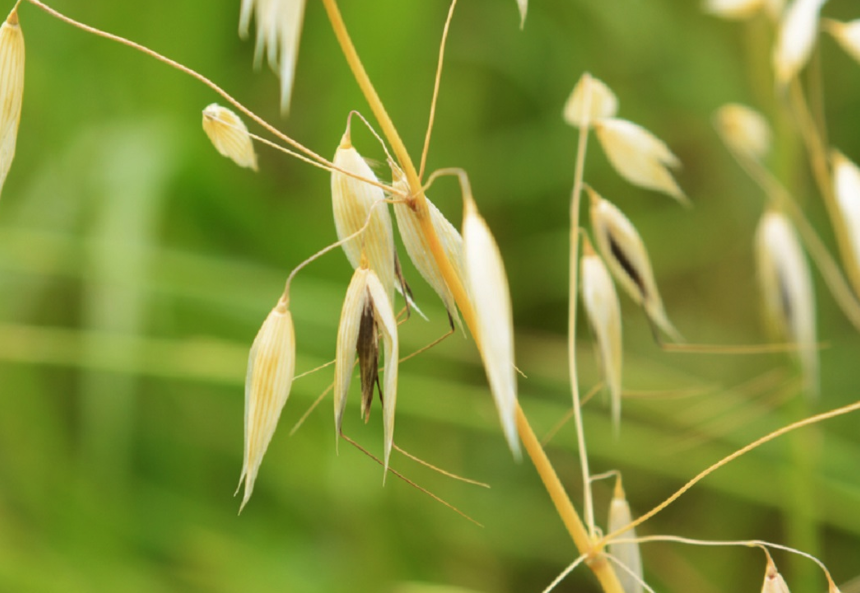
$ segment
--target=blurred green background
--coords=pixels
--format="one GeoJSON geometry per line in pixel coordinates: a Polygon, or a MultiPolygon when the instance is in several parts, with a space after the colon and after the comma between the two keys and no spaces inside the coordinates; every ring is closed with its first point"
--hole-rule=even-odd
{"type": "MultiPolygon", "coordinates": [[[[391,465],[485,525],[481,529],[399,480],[382,485],[381,467],[344,443],[336,457],[329,399],[290,437],[288,431],[332,379],[331,368],[296,381],[248,506],[240,518],[233,492],[242,464],[243,385],[248,348],[293,266],[334,240],[328,175],[261,146],[259,175],[237,168],[214,151],[200,128],[201,109],[220,98],[192,79],[125,47],[85,34],[26,4],[19,10],[28,48],[25,101],[16,159],[0,200],[0,592],[284,592],[496,593],[541,591],[577,554],[528,461],[515,464],[505,444],[472,341],[457,335],[401,367],[396,441],[406,450],[444,468],[493,485],[490,491],[454,482],[395,454],[391,465]]],[[[774,116],[776,100],[763,71],[770,59],[765,28],[718,21],[690,0],[533,1],[524,31],[519,30],[515,0],[463,0],[453,22],[429,166],[467,168],[479,206],[496,234],[506,261],[515,311],[521,399],[539,434],[547,432],[571,407],[566,357],[568,214],[577,133],[560,120],[562,106],[577,79],[587,69],[620,96],[620,113],[665,139],[685,165],[677,178],[696,206],[688,212],[664,196],[634,188],[614,174],[596,143],[591,144],[585,179],[632,218],[648,245],[670,318],[691,343],[763,343],[751,243],[764,199],[723,148],[710,124],[713,111],[728,101],[743,102],[774,116]]],[[[635,392],[625,400],[621,436],[613,438],[606,401],[597,398],[586,406],[585,419],[592,471],[621,470],[634,514],[646,511],[714,461],[782,424],[857,400],[860,342],[816,275],[822,370],[821,398],[805,403],[791,386],[796,373],[788,357],[669,354],[655,346],[642,312],[624,298],[625,387],[635,392]]],[[[640,529],[640,534],[672,534],[705,539],[769,539],[816,553],[842,585],[860,576],[860,438],[856,413],[776,441],[720,470],[640,529]]],[[[370,114],[340,55],[320,2],[308,1],[290,118],[278,115],[278,81],[268,69],[252,69],[253,41],[237,37],[239,1],[157,0],[141,3],[55,0],[51,5],[87,23],[139,41],[209,76],[265,118],[322,155],[333,154],[351,108],[370,114]]],[[[344,16],[378,90],[414,156],[421,149],[446,1],[342,0],[344,16]]],[[[758,550],[650,544],[643,548],[647,580],[659,591],[758,591],[765,566],[758,550]]],[[[293,285],[292,307],[298,344],[297,373],[332,359],[341,301],[352,270],[337,251],[300,273],[293,285]]],[[[831,143],[860,161],[860,69],[826,36],[820,44],[831,143]]],[[[834,243],[795,134],[783,127],[772,166],[800,199],[830,248],[834,243]]],[[[413,351],[446,331],[445,315],[436,297],[407,262],[405,272],[430,323],[415,317],[401,329],[402,350],[413,351]]],[[[571,425],[554,438],[548,451],[577,505],[582,489],[571,425]]],[[[810,561],[774,555],[794,591],[824,591],[824,581],[810,561]]],[[[383,448],[378,407],[367,426],[360,422],[354,392],[344,430],[376,454],[383,448]]],[[[462,208],[456,182],[443,179],[429,194],[457,226],[462,208]]],[[[598,379],[589,332],[580,331],[581,385],[587,391],[598,379]]],[[[579,568],[557,590],[598,591],[592,575],[579,568]]],[[[844,20],[860,17],[853,0],[832,0],[824,14],[844,20]]],[[[359,129],[353,140],[367,158],[384,158],[371,136],[359,129]]],[[[598,520],[602,525],[612,483],[595,484],[598,520]]]]}

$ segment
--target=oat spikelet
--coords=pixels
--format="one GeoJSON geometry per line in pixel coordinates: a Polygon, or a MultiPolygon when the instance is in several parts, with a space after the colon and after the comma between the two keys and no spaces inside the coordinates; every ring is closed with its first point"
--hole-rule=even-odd
{"type": "MultiPolygon", "coordinates": [[[[644,589],[642,584],[643,576],[643,570],[639,543],[611,543],[607,545],[609,553],[616,557],[630,572],[620,570],[616,572],[624,593],[643,593],[644,589]]],[[[610,504],[608,523],[608,533],[624,528],[633,521],[631,510],[624,493],[620,476],[616,481],[613,497],[610,504]]],[[[637,535],[634,528],[619,536],[624,539],[635,539],[637,535]]]]}
{"type": "Polygon", "coordinates": [[[471,295],[474,308],[477,335],[481,356],[507,441],[516,458],[520,458],[520,446],[516,424],[517,387],[514,360],[513,323],[509,287],[500,251],[485,221],[479,214],[471,195],[465,195],[464,203],[463,235],[467,285],[471,295]]]}
{"type": "MultiPolygon", "coordinates": [[[[420,225],[420,221],[409,202],[404,201],[393,205],[400,235],[409,257],[421,275],[441,298],[453,323],[461,324],[453,294],[443,277],[420,225]]],[[[431,220],[444,252],[463,285],[466,286],[465,280],[463,246],[463,239],[456,229],[430,200],[425,199],[431,220]]],[[[396,165],[392,165],[393,188],[404,195],[412,195],[407,180],[396,165]]]]}
{"type": "Polygon", "coordinates": [[[581,261],[581,291],[584,308],[597,343],[603,378],[611,397],[613,425],[617,433],[620,424],[621,406],[622,348],[622,329],[619,300],[609,273],[600,256],[595,253],[589,240],[585,236],[583,254],[581,261]]]}
{"type": "Polygon", "coordinates": [[[674,341],[679,342],[684,340],[668,319],[655,281],[650,261],[642,239],[628,218],[611,203],[601,197],[589,186],[588,191],[591,203],[591,216],[595,239],[598,248],[613,275],[632,299],[638,304],[642,305],[650,321],[664,332],[674,341]]]}
{"type": "Polygon", "coordinates": [[[0,28],[0,193],[4,184],[14,157],[23,98],[24,82],[25,48],[23,35],[19,22],[17,13],[14,8],[0,28]]]}
{"type": "Polygon", "coordinates": [[[834,150],[831,154],[834,180],[833,185],[842,222],[844,226],[846,235],[850,238],[852,250],[852,260],[845,265],[860,266],[860,168],[846,157],[839,151],[834,150]]]}
{"type": "Polygon", "coordinates": [[[281,111],[286,114],[289,110],[304,13],[305,0],[242,0],[239,31],[242,37],[247,37],[250,25],[252,13],[256,21],[256,36],[255,61],[258,66],[264,53],[271,68],[279,75],[281,82],[281,111]]]}
{"type": "Polygon", "coordinates": [[[378,336],[382,337],[384,348],[384,389],[381,395],[383,411],[384,435],[384,466],[386,475],[393,442],[394,420],[397,392],[399,348],[396,318],[388,294],[374,271],[361,264],[355,272],[346,293],[338,330],[335,363],[334,396],[334,411],[337,436],[341,433],[343,415],[356,356],[358,352],[362,381],[362,416],[367,418],[376,379],[378,336]]]}
{"type": "Polygon", "coordinates": [[[722,18],[736,20],[741,20],[749,18],[753,16],[759,12],[764,4],[763,0],[706,0],[704,10],[709,13],[722,18]]]}
{"type": "Polygon", "coordinates": [[[756,232],[756,252],[758,273],[768,325],[776,332],[780,339],[796,344],[798,348],[797,354],[803,374],[806,392],[812,396],[818,395],[818,352],[816,344],[816,328],[814,292],[809,268],[798,238],[791,224],[784,214],[774,211],[764,213],[756,232]]]}
{"type": "Polygon", "coordinates": [[[240,512],[250,498],[262,459],[275,431],[279,417],[289,395],[295,368],[295,340],[293,323],[286,301],[282,298],[265,320],[254,341],[250,352],[245,387],[245,417],[244,462],[239,485],[246,484],[240,512]]]}
{"type": "Polygon", "coordinates": [[[564,107],[563,116],[565,122],[574,127],[580,127],[602,119],[615,117],[618,110],[618,98],[606,84],[585,72],[576,84],[564,107]],[[589,106],[586,112],[586,102],[589,106]]]}
{"type": "Polygon", "coordinates": [[[768,552],[767,557],[768,562],[761,593],[790,593],[789,589],[784,579],[777,569],[769,553],[768,552]]]}
{"type": "Polygon", "coordinates": [[[528,0],[517,0],[518,7],[520,15],[521,21],[520,28],[524,28],[526,18],[528,9],[528,0]]]}
{"type": "Polygon", "coordinates": [[[715,124],[722,137],[732,150],[759,160],[766,156],[771,147],[772,135],[769,125],[763,116],[755,110],[740,104],[727,104],[719,108],[715,116],[715,124]]]}
{"type": "Polygon", "coordinates": [[[202,122],[203,128],[212,143],[221,155],[229,158],[241,167],[249,168],[255,171],[258,170],[257,160],[252,141],[246,126],[234,112],[226,108],[213,103],[204,109],[202,122]]]}
{"type": "Polygon", "coordinates": [[[594,125],[597,136],[611,164],[619,174],[632,184],[665,193],[675,198],[683,204],[688,205],[688,200],[670,173],[669,168],[680,168],[680,162],[664,142],[642,127],[627,120],[612,118],[598,120],[594,125]]]}
{"type": "Polygon", "coordinates": [[[805,66],[814,47],[819,28],[819,13],[826,0],[795,0],[785,12],[778,32],[777,41],[773,56],[773,62],[777,85],[783,88],[805,66]]]}
{"type": "Polygon", "coordinates": [[[845,51],[856,61],[860,62],[860,19],[849,22],[841,22],[828,19],[824,21],[824,29],[829,32],[845,51]]]}
{"type": "MultiPolygon", "coordinates": [[[[370,223],[362,234],[344,244],[343,249],[352,267],[358,269],[363,252],[367,259],[368,267],[375,272],[392,303],[395,284],[395,252],[392,223],[388,205],[378,203],[386,198],[381,188],[359,180],[338,171],[333,171],[331,178],[332,201],[334,218],[338,238],[342,240],[363,228],[370,215],[370,223]]],[[[344,135],[334,157],[333,163],[337,167],[366,179],[377,181],[376,175],[350,142],[350,136],[348,130],[344,135]]]]}

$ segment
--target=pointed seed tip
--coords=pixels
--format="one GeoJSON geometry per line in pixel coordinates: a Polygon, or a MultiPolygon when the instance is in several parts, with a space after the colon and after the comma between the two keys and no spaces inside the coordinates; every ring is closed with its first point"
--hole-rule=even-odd
{"type": "Polygon", "coordinates": [[[19,19],[17,11],[17,6],[10,13],[5,22],[10,25],[15,26],[19,25],[19,19]]]}

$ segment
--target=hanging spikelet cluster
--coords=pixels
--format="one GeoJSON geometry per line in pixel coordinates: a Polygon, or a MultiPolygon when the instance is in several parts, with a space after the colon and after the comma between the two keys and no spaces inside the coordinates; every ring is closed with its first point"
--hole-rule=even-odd
{"type": "Polygon", "coordinates": [[[0,193],[4,184],[14,158],[23,99],[24,81],[25,48],[23,35],[19,22],[17,13],[14,8],[0,28],[0,193]]]}

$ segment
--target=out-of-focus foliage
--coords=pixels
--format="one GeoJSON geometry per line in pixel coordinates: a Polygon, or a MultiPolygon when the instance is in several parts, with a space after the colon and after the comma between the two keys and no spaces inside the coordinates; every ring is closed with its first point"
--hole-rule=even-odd
{"type": "MultiPolygon", "coordinates": [[[[236,167],[214,151],[200,127],[200,110],[219,98],[199,83],[131,50],[73,29],[25,3],[19,10],[28,50],[25,98],[16,158],[0,202],[0,592],[423,591],[419,581],[483,592],[541,591],[576,555],[529,462],[515,464],[505,444],[476,351],[460,333],[400,367],[397,443],[427,461],[493,485],[491,490],[457,484],[394,453],[391,466],[485,524],[482,530],[396,478],[382,486],[381,467],[343,442],[336,457],[330,398],[289,438],[289,429],[333,378],[331,368],[297,381],[257,479],[255,494],[240,518],[233,494],[242,464],[243,383],[249,345],[295,264],[335,240],[328,174],[258,146],[260,173],[236,167]]],[[[690,210],[619,179],[598,149],[590,151],[585,180],[629,215],[646,241],[667,310],[688,341],[727,344],[764,342],[753,267],[752,236],[765,199],[720,145],[709,118],[725,102],[742,102],[762,111],[776,128],[776,153],[768,163],[797,196],[832,250],[834,243],[791,122],[779,115],[768,73],[770,49],[766,27],[719,21],[688,0],[535,2],[522,33],[513,1],[472,0],[460,3],[452,28],[429,167],[462,166],[470,173],[476,201],[499,243],[512,288],[521,399],[539,432],[548,431],[571,406],[566,361],[568,212],[576,139],[560,112],[575,82],[587,69],[616,91],[626,116],[661,136],[685,165],[677,180],[696,207],[690,210]]],[[[860,336],[852,331],[815,275],[821,340],[821,400],[806,405],[787,384],[797,373],[788,356],[669,355],[655,345],[642,312],[624,300],[625,389],[667,392],[625,399],[620,438],[613,438],[608,404],[597,399],[586,405],[585,424],[593,472],[620,469],[634,514],[649,509],[710,463],[790,420],[857,400],[860,336]]],[[[715,539],[763,538],[793,545],[820,556],[840,584],[860,574],[860,445],[855,414],[777,441],[717,472],[638,531],[715,539]]],[[[308,2],[289,120],[280,119],[278,81],[270,71],[252,72],[253,42],[237,38],[239,1],[55,2],[57,8],[95,26],[133,38],[213,78],[254,110],[321,154],[333,156],[351,108],[370,115],[335,43],[320,2],[308,2]]],[[[342,0],[344,16],[372,78],[412,153],[418,155],[426,122],[446,1],[342,0]]],[[[757,551],[652,544],[642,548],[646,579],[659,591],[737,591],[757,588],[765,562],[757,551]]],[[[298,275],[292,291],[299,374],[333,358],[340,304],[353,271],[338,250],[298,275]]],[[[820,57],[831,143],[855,161],[860,158],[857,112],[860,68],[828,38],[822,38],[820,57]]],[[[447,317],[437,297],[408,263],[403,268],[430,323],[415,316],[401,329],[401,352],[408,353],[447,331],[447,317]]],[[[565,427],[548,450],[575,501],[582,498],[572,425],[565,427]]],[[[359,421],[357,397],[351,397],[343,429],[377,455],[381,454],[381,413],[377,406],[367,426],[359,421]]],[[[808,561],[776,557],[792,590],[823,591],[823,582],[808,561]]],[[[432,191],[434,202],[459,226],[461,203],[456,182],[442,179],[432,191]]],[[[582,327],[581,383],[586,391],[600,376],[582,327]]],[[[823,15],[844,21],[860,16],[853,0],[831,0],[823,15]]],[[[385,159],[371,135],[354,126],[353,141],[364,156],[385,159]]],[[[576,570],[559,590],[597,591],[588,571],[576,570]]],[[[596,484],[599,517],[609,504],[611,483],[596,484]]]]}

